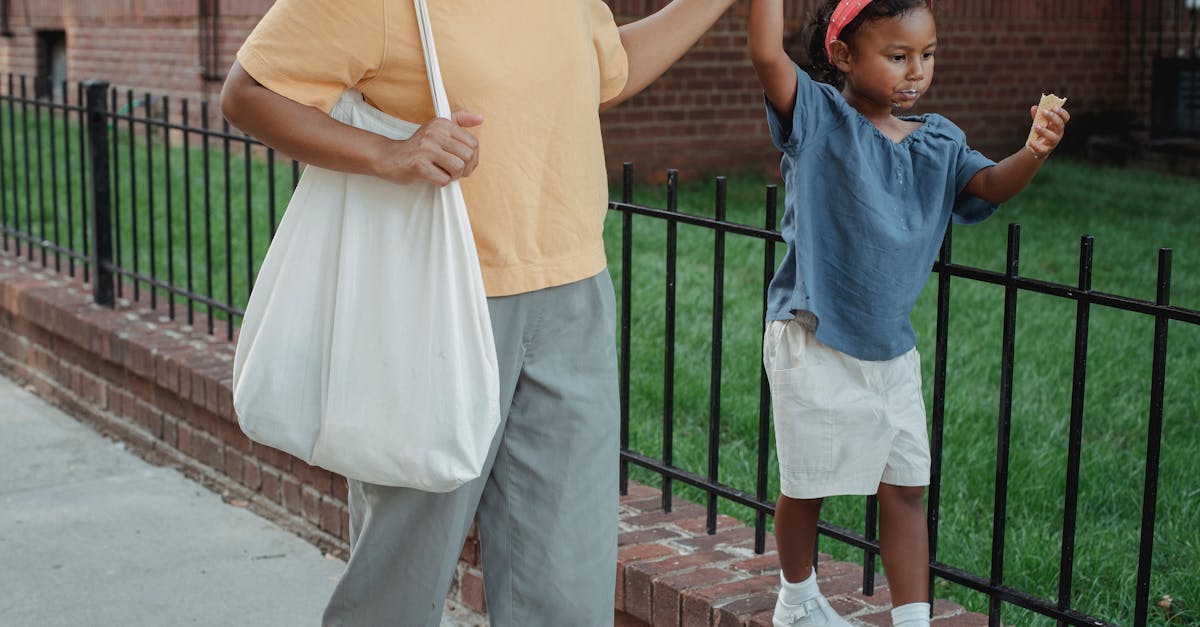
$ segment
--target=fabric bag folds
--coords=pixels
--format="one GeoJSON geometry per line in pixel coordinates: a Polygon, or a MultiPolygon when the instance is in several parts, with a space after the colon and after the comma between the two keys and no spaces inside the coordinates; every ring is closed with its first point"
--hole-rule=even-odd
{"type": "MultiPolygon", "coordinates": [[[[427,183],[400,185],[377,178],[306,167],[266,255],[247,306],[236,348],[232,396],[241,429],[253,440],[351,478],[370,483],[446,492],[480,475],[499,421],[497,360],[479,264],[459,182],[440,187],[427,183]]],[[[344,93],[330,115],[347,124],[395,139],[407,139],[419,126],[371,108],[352,88],[344,93]]],[[[423,0],[414,0],[437,116],[451,117],[423,0]]]]}

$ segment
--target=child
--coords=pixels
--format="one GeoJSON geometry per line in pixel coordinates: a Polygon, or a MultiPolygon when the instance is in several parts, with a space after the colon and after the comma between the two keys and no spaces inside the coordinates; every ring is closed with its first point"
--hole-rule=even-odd
{"type": "Polygon", "coordinates": [[[929,625],[928,546],[923,491],[929,480],[930,458],[915,336],[908,316],[927,278],[950,217],[963,224],[982,221],[1027,184],[1060,141],[1070,115],[1059,106],[1042,112],[1028,143],[998,164],[969,148],[960,129],[939,115],[903,116],[930,87],[938,38],[929,0],[827,0],[813,22],[809,74],[794,65],[783,48],[783,0],[751,0],[748,46],[765,94],[773,143],[780,149],[788,203],[780,226],[788,251],[770,285],[763,359],[772,387],[781,484],[775,523],[782,582],[773,620],[774,626],[847,625],[819,592],[811,565],[822,498],[837,494],[877,494],[881,510],[880,535],[882,559],[894,602],[893,623],[899,627],[929,625]]]}

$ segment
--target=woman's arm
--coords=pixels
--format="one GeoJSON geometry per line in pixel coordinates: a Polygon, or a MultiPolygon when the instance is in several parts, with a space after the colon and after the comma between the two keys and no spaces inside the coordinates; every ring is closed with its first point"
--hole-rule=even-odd
{"type": "MultiPolygon", "coordinates": [[[[1066,110],[1060,107],[1048,111],[1046,126],[1037,125],[1033,131],[1038,137],[993,167],[984,168],[977,173],[966,186],[966,192],[992,203],[1002,203],[1012,198],[1026,186],[1061,140],[1070,116],[1066,110]]],[[[1032,107],[1031,112],[1036,121],[1037,115],[1037,107],[1032,107]]]]}
{"type": "Polygon", "coordinates": [[[732,4],[734,0],[673,0],[656,13],[619,27],[620,38],[628,60],[628,78],[623,90],[615,97],[601,104],[602,111],[634,96],[660,76],[692,46],[732,4]]]}
{"type": "Polygon", "coordinates": [[[751,59],[768,100],[777,112],[785,119],[790,119],[795,104],[797,78],[794,65],[783,47],[784,19],[782,0],[751,0],[748,27],[749,47],[751,59]]]}
{"type": "Polygon", "coordinates": [[[482,124],[482,116],[464,111],[454,112],[454,123],[439,117],[425,124],[407,140],[394,140],[341,123],[320,110],[291,100],[266,88],[235,62],[229,73],[221,93],[221,110],[231,123],[270,146],[300,161],[333,170],[375,176],[400,183],[425,180],[440,186],[471,173],[478,163],[478,143],[473,135],[464,129],[482,124]]]}

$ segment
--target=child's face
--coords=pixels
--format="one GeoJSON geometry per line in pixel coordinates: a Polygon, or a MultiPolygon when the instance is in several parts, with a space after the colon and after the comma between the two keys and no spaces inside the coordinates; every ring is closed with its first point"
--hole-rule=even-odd
{"type": "Polygon", "coordinates": [[[932,80],[934,68],[934,51],[936,47],[936,26],[929,9],[919,8],[894,18],[877,19],[866,23],[854,35],[848,58],[838,67],[846,74],[846,87],[856,98],[868,101],[878,106],[900,111],[911,109],[928,88],[932,80]]]}

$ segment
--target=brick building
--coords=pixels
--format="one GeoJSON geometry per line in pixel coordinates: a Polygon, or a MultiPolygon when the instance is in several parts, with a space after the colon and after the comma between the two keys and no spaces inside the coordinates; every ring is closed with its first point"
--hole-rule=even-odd
{"type": "MultiPolygon", "coordinates": [[[[1187,87],[1196,61],[1196,0],[943,0],[935,4],[940,40],[938,73],[922,109],[943,113],[963,127],[973,145],[997,158],[1018,147],[1029,125],[1027,108],[1045,90],[1069,97],[1074,120],[1069,138],[1077,144],[1092,134],[1131,131],[1144,139],[1152,127],[1173,136],[1192,129],[1187,87]],[[1151,87],[1159,90],[1157,114],[1151,116],[1151,87]],[[1151,69],[1159,67],[1157,83],[1151,69]]],[[[100,79],[135,92],[214,100],[238,45],[269,6],[272,0],[0,0],[0,73],[52,77],[56,83],[100,79]]],[[[630,159],[643,175],[676,166],[689,175],[776,168],[777,157],[767,138],[759,90],[745,50],[745,3],[738,3],[684,59],[638,98],[604,115],[606,143],[611,169],[630,159]]],[[[666,0],[608,0],[620,23],[661,7],[666,0]]],[[[785,0],[791,28],[799,29],[804,16],[820,0],[785,0]]],[[[39,84],[39,94],[55,89],[39,84]]]]}

